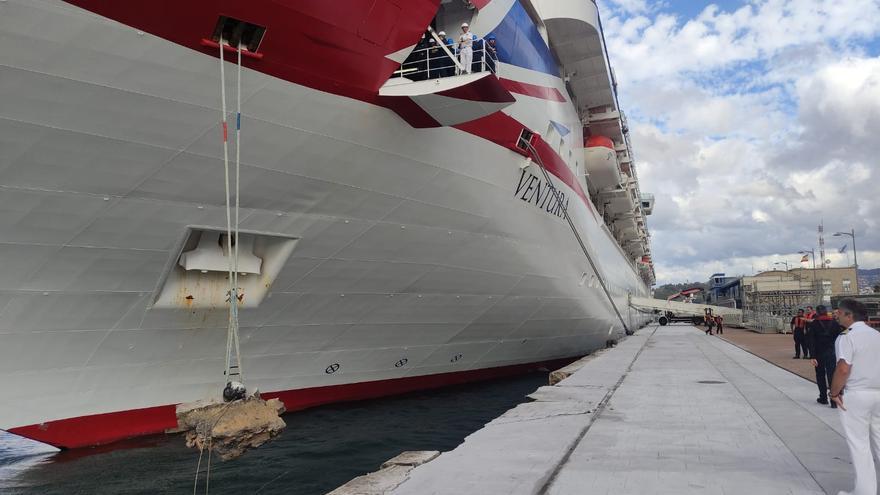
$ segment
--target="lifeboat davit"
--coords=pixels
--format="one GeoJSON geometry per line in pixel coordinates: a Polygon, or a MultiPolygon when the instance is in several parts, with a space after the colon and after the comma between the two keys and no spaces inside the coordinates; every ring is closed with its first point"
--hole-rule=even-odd
{"type": "Polygon", "coordinates": [[[585,167],[588,174],[588,180],[590,184],[598,190],[620,187],[621,181],[621,176],[616,153],[613,142],[610,138],[603,136],[590,136],[585,143],[585,167]]]}

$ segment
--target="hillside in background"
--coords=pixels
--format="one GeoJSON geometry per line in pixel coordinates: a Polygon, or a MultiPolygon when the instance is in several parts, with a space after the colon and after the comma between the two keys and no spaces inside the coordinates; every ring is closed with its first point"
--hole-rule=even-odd
{"type": "Polygon", "coordinates": [[[858,272],[859,280],[859,284],[860,288],[865,287],[872,287],[880,285],[880,268],[873,269],[859,269],[858,272]]]}

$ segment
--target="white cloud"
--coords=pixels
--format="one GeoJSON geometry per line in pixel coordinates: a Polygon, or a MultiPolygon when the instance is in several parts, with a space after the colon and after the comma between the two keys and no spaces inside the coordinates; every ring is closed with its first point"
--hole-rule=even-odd
{"type": "MultiPolygon", "coordinates": [[[[624,33],[623,37],[609,36],[609,46],[618,74],[625,74],[628,80],[635,81],[685,72],[704,71],[725,66],[732,63],[770,57],[776,53],[790,47],[829,42],[846,43],[853,40],[873,38],[880,32],[880,5],[874,0],[760,0],[743,6],[732,12],[722,11],[713,5],[708,6],[697,17],[681,22],[674,14],[660,13],[648,24],[642,16],[632,17],[612,16],[606,23],[608,33],[624,33]]],[[[628,11],[640,13],[645,10],[628,11]]]]}
{"type": "MultiPolygon", "coordinates": [[[[873,0],[757,0],[727,12],[710,5],[690,20],[636,5],[615,9],[606,24],[609,52],[621,85],[621,102],[629,116],[633,144],[643,191],[656,193],[657,202],[649,223],[653,236],[652,247],[659,283],[707,278],[712,271],[747,272],[755,260],[795,251],[817,245],[816,227],[823,219],[829,231],[855,228],[865,253],[880,252],[878,183],[880,167],[880,58],[868,54],[880,39],[880,3],[873,0]]],[[[860,254],[861,267],[880,267],[880,257],[860,254]]]]}
{"type": "Polygon", "coordinates": [[[756,210],[752,210],[751,217],[754,221],[761,223],[766,223],[770,220],[770,216],[765,212],[758,209],[754,209],[756,210]]]}

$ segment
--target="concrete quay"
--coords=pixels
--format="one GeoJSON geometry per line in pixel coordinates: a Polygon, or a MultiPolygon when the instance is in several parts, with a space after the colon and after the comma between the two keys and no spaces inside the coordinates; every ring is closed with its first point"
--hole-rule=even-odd
{"type": "MultiPolygon", "coordinates": [[[[836,411],[816,403],[816,385],[732,344],[688,325],[644,328],[614,348],[580,360],[578,370],[554,386],[542,387],[529,396],[535,400],[515,407],[466,438],[460,446],[424,464],[411,467],[399,479],[385,480],[380,491],[338,489],[335,493],[387,493],[395,495],[472,494],[833,494],[852,488],[853,475],[849,455],[836,411]]],[[[368,475],[383,477],[382,471],[368,475]]]]}

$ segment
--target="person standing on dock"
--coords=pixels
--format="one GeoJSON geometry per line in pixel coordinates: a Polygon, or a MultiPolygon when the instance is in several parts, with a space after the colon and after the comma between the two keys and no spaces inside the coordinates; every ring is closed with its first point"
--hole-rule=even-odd
{"type": "Polygon", "coordinates": [[[723,334],[723,318],[721,314],[714,316],[714,320],[716,325],[716,334],[721,335],[723,334]]]}
{"type": "Polygon", "coordinates": [[[796,316],[793,317],[790,322],[790,328],[793,335],[795,346],[795,355],[793,359],[801,359],[801,351],[803,351],[803,359],[808,359],[810,355],[806,343],[806,336],[805,332],[807,323],[804,314],[805,314],[803,309],[799,309],[796,316]]]}
{"type": "Polygon", "coordinates": [[[865,305],[853,299],[842,299],[835,314],[838,322],[847,327],[836,341],[837,365],[832,382],[830,396],[832,401],[839,406],[841,422],[844,430],[855,473],[855,487],[851,495],[876,495],[878,488],[873,454],[880,461],[880,358],[880,332],[866,325],[867,311],[865,305]]]}
{"type": "Polygon", "coordinates": [[[805,318],[808,324],[811,323],[816,316],[816,312],[812,306],[807,306],[806,311],[805,318]]]}
{"type": "MultiPolygon", "coordinates": [[[[810,346],[813,365],[816,369],[816,380],[819,391],[818,404],[828,404],[828,390],[834,373],[836,361],[835,352],[835,341],[843,329],[826,310],[825,306],[819,305],[816,309],[816,316],[808,326],[810,337],[810,346]]],[[[837,408],[836,404],[832,402],[830,407],[837,408]]]]}

